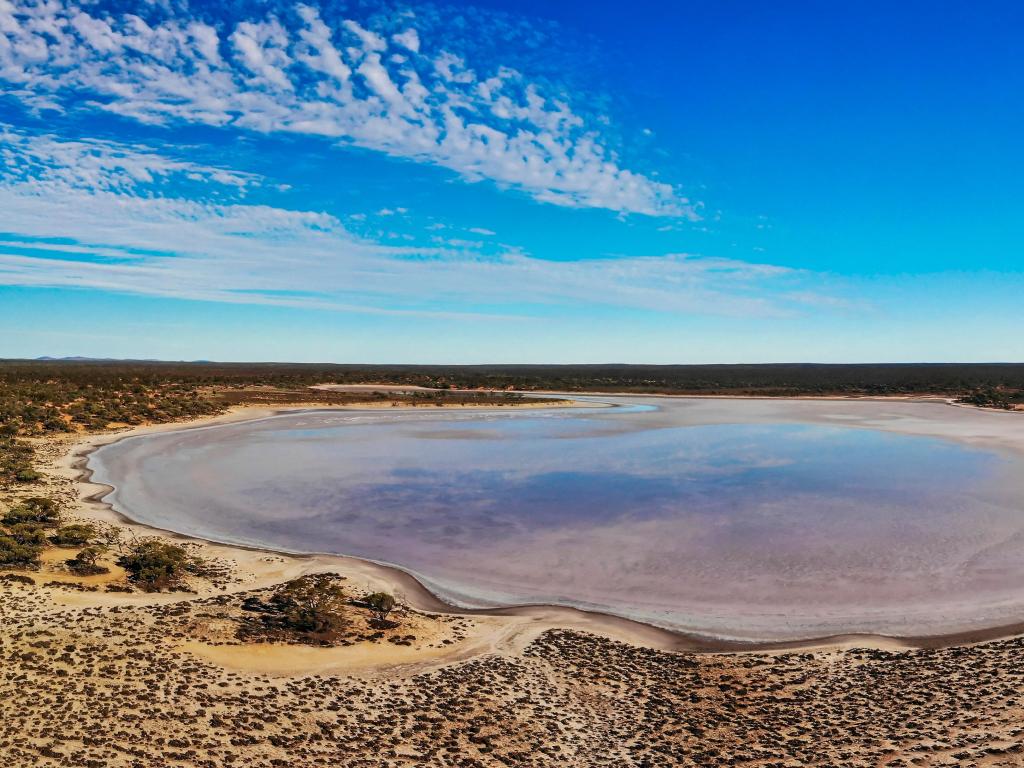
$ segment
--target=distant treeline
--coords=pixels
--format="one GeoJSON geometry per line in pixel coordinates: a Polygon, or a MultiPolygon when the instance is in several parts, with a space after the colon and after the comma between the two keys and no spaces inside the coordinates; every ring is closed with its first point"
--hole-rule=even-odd
{"type": "Polygon", "coordinates": [[[264,386],[291,387],[319,383],[389,383],[445,388],[583,391],[587,390],[687,394],[824,395],[828,394],[877,395],[909,394],[964,395],[978,391],[1024,391],[1024,363],[982,364],[859,364],[651,365],[600,364],[590,365],[380,365],[256,363],[198,363],[131,361],[0,360],[0,384],[22,387],[31,381],[54,391],[66,390],[79,394],[92,388],[166,386],[174,384],[190,388],[264,386]]]}

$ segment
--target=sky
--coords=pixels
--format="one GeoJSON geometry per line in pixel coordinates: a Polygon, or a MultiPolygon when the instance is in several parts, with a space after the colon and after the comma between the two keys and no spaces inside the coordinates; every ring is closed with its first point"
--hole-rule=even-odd
{"type": "Polygon", "coordinates": [[[708,2],[483,0],[474,3],[142,0],[124,2],[0,1],[0,357],[68,356],[371,363],[628,363],[1024,361],[1024,119],[1024,5],[1014,2],[708,2]]]}

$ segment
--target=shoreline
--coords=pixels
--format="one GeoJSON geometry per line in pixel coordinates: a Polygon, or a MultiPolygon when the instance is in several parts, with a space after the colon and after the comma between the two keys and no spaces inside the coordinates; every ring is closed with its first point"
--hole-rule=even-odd
{"type": "MultiPolygon", "coordinates": [[[[400,566],[357,557],[326,553],[285,551],[266,546],[223,541],[137,522],[103,500],[114,488],[91,481],[92,471],[88,466],[89,455],[100,447],[131,437],[160,432],[179,431],[261,419],[310,410],[343,411],[362,410],[360,406],[327,407],[315,404],[281,407],[241,406],[214,417],[175,423],[138,427],[109,435],[87,435],[70,443],[61,462],[71,470],[82,508],[92,513],[91,519],[111,521],[158,536],[205,545],[233,557],[256,583],[272,584],[286,579],[279,578],[280,567],[271,574],[257,562],[260,556],[283,558],[292,566],[284,569],[297,575],[334,569],[401,595],[414,610],[435,614],[503,619],[505,634],[521,638],[524,632],[533,637],[549,629],[580,629],[612,639],[661,650],[706,653],[783,652],[844,647],[891,649],[942,648],[1016,636],[1024,633],[1024,621],[938,634],[901,636],[880,634],[844,633],[785,640],[747,640],[682,632],[604,612],[560,605],[528,604],[482,608],[466,608],[446,602],[414,575],[400,566]]],[[[576,393],[588,397],[611,396],[607,393],[576,393]]],[[[886,401],[906,401],[906,398],[871,398],[886,401]]],[[[938,403],[942,400],[933,398],[924,401],[938,403]]],[[[590,402],[580,407],[595,407],[590,402]]]]}

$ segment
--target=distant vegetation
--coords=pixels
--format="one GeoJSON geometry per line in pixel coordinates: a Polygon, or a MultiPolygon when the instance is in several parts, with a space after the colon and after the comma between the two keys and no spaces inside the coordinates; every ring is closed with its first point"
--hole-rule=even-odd
{"type": "MultiPolygon", "coordinates": [[[[337,392],[307,389],[316,383],[381,383],[381,374],[371,370],[361,371],[342,366],[275,364],[221,364],[84,361],[0,361],[0,488],[33,483],[40,477],[32,465],[33,449],[23,438],[66,432],[106,430],[111,427],[170,422],[216,414],[235,404],[282,405],[292,403],[343,405],[386,400],[419,404],[512,404],[520,398],[515,393],[450,392],[447,382],[417,375],[415,382],[437,387],[434,391],[401,393],[337,392]]],[[[399,376],[395,382],[406,384],[405,376],[399,376]]]]}
{"type": "Polygon", "coordinates": [[[1016,389],[1011,389],[996,387],[983,387],[975,390],[960,397],[959,402],[983,407],[1010,410],[1020,406],[1024,406],[1024,391],[1016,389]]]}

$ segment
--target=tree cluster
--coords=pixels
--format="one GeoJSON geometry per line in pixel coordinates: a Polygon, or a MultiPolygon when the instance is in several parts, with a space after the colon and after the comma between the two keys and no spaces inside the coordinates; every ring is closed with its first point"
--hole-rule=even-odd
{"type": "Polygon", "coordinates": [[[156,539],[147,539],[135,543],[125,553],[120,556],[117,562],[127,573],[130,581],[144,591],[151,592],[177,587],[194,566],[193,559],[183,547],[156,539]]]}
{"type": "Polygon", "coordinates": [[[255,616],[242,622],[239,629],[241,639],[281,639],[321,645],[333,645],[345,636],[351,624],[348,608],[350,602],[337,574],[328,573],[305,576],[285,583],[277,587],[266,601],[254,596],[247,598],[243,603],[243,609],[255,616]]]}
{"type": "Polygon", "coordinates": [[[7,510],[0,517],[0,566],[17,567],[38,567],[41,553],[48,542],[48,530],[57,527],[60,522],[60,510],[58,504],[51,499],[43,497],[30,497],[23,500],[7,510]]]}

